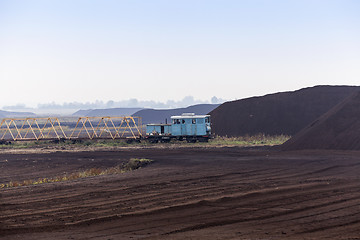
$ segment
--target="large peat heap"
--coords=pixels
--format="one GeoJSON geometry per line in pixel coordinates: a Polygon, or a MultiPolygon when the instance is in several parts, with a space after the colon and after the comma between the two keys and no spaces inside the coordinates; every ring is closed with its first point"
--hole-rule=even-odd
{"type": "Polygon", "coordinates": [[[137,112],[132,115],[135,116],[140,117],[142,118],[142,122],[143,124],[154,123],[164,123],[167,121],[169,124],[171,121],[171,116],[177,115],[181,115],[183,113],[194,113],[197,115],[203,115],[208,113],[220,105],[218,104],[196,104],[198,105],[193,105],[186,108],[164,109],[144,109],[137,112]]]}
{"type": "Polygon", "coordinates": [[[302,130],[296,135],[281,146],[282,150],[292,150],[315,149],[325,149],[348,150],[360,150],[360,91],[358,91],[333,108],[302,130]]]}
{"type": "Polygon", "coordinates": [[[220,136],[231,136],[254,135],[258,134],[277,135],[283,134],[288,135],[294,135],[306,126],[356,91],[360,90],[360,87],[352,86],[317,86],[303,89],[292,92],[284,92],[262,96],[263,97],[255,97],[224,103],[210,113],[212,118],[212,132],[220,136]]]}

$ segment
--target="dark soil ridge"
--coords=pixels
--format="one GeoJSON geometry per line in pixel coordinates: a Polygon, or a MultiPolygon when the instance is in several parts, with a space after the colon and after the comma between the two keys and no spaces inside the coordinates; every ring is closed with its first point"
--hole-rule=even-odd
{"type": "Polygon", "coordinates": [[[216,135],[223,136],[237,136],[263,134],[272,135],[294,135],[309,124],[338,104],[355,92],[360,90],[360,86],[317,86],[313,87],[305,88],[296,91],[271,94],[259,97],[253,97],[224,103],[214,110],[210,112],[212,119],[212,130],[216,135]]]}
{"type": "Polygon", "coordinates": [[[142,123],[144,124],[155,123],[170,123],[171,121],[171,116],[180,115],[184,113],[194,113],[197,115],[205,115],[219,106],[219,104],[196,104],[198,105],[193,105],[185,108],[165,109],[145,109],[138,111],[131,116],[135,116],[143,118],[142,119],[142,123]]]}
{"type": "Polygon", "coordinates": [[[296,135],[281,146],[282,150],[292,150],[315,149],[324,149],[347,150],[360,150],[360,90],[350,96],[313,122],[306,127],[296,135]]]}
{"type": "Polygon", "coordinates": [[[114,166],[131,158],[146,158],[154,160],[154,164],[142,169],[121,174],[82,179],[78,181],[47,184],[5,189],[0,190],[0,240],[25,239],[29,240],[92,239],[172,239],[176,240],[189,239],[348,239],[357,239],[360,233],[359,211],[360,199],[359,163],[360,151],[333,151],[327,150],[293,151],[251,150],[235,147],[231,148],[189,148],[167,149],[151,148],[93,152],[55,152],[43,154],[16,155],[9,153],[0,153],[0,179],[13,178],[23,178],[25,173],[35,177],[95,167],[104,168],[114,166]]]}

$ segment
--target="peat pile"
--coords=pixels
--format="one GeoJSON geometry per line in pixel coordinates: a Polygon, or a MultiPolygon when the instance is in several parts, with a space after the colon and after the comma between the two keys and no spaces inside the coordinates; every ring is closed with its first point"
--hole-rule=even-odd
{"type": "Polygon", "coordinates": [[[333,108],[302,130],[296,135],[281,146],[282,150],[322,149],[351,150],[360,150],[360,91],[358,91],[333,108]]]}
{"type": "Polygon", "coordinates": [[[171,116],[180,115],[184,113],[194,113],[197,115],[203,115],[208,113],[220,105],[218,104],[196,104],[198,105],[193,105],[185,108],[165,109],[144,109],[137,112],[133,114],[133,116],[142,117],[142,122],[143,124],[154,123],[166,123],[164,122],[170,123],[171,121],[171,116]]]}
{"type": "Polygon", "coordinates": [[[37,115],[31,112],[13,112],[0,110],[0,118],[19,118],[30,117],[34,117],[37,115]]]}
{"type": "Polygon", "coordinates": [[[277,135],[283,134],[288,135],[294,135],[313,121],[328,111],[356,91],[360,90],[360,86],[317,86],[315,87],[306,88],[291,92],[284,92],[266,95],[261,97],[255,97],[224,103],[210,113],[212,118],[212,130],[216,135],[223,136],[231,136],[254,135],[258,134],[277,135]]]}
{"type": "Polygon", "coordinates": [[[108,108],[106,109],[96,109],[80,110],[72,114],[74,116],[84,117],[86,116],[91,117],[95,117],[112,116],[110,117],[119,116],[130,116],[134,113],[138,111],[144,109],[142,108],[108,108]]]}

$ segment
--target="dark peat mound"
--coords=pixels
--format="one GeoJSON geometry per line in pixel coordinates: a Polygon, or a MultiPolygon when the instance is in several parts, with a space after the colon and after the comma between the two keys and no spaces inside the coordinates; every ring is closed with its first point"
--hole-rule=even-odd
{"type": "Polygon", "coordinates": [[[184,113],[194,113],[197,115],[203,115],[208,113],[220,105],[218,104],[196,104],[198,105],[193,105],[185,108],[165,109],[144,109],[137,112],[132,115],[133,116],[141,117],[142,119],[142,124],[157,123],[170,123],[171,121],[171,116],[180,115],[184,113]]]}
{"type": "Polygon", "coordinates": [[[294,91],[271,94],[259,97],[253,97],[224,103],[210,112],[212,119],[212,132],[217,135],[230,137],[237,136],[262,134],[271,135],[294,135],[309,124],[322,115],[341,102],[353,93],[360,90],[360,86],[315,86],[294,91]]]}
{"type": "Polygon", "coordinates": [[[348,150],[360,150],[360,91],[357,91],[349,97],[313,122],[302,130],[292,138],[290,139],[281,146],[281,150],[294,150],[317,149],[348,150]]]}

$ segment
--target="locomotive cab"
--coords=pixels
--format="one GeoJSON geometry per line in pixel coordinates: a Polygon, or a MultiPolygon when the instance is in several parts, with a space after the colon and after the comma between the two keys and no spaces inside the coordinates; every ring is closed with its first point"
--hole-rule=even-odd
{"type": "Polygon", "coordinates": [[[208,140],[211,136],[211,128],[210,115],[196,115],[193,113],[184,113],[179,116],[171,116],[171,124],[146,124],[146,137],[152,142],[156,142],[161,141],[163,142],[170,141],[171,138],[175,138],[179,140],[186,140],[189,142],[193,142],[200,141],[204,142],[208,140]]]}
{"type": "Polygon", "coordinates": [[[185,113],[180,116],[171,116],[172,122],[172,136],[179,138],[184,138],[189,141],[197,141],[195,140],[203,141],[207,141],[211,136],[211,130],[210,115],[196,115],[193,113],[185,113]]]}

